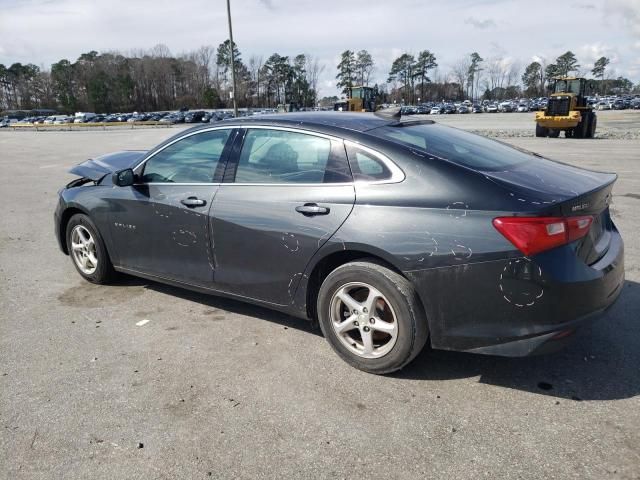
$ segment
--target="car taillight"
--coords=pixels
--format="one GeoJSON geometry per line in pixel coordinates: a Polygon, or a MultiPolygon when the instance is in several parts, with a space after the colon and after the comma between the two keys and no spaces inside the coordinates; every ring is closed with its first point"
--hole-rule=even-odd
{"type": "Polygon", "coordinates": [[[523,253],[528,256],[572,242],[585,236],[589,230],[593,220],[593,216],[578,216],[576,217],[500,217],[493,220],[493,226],[523,253]]]}

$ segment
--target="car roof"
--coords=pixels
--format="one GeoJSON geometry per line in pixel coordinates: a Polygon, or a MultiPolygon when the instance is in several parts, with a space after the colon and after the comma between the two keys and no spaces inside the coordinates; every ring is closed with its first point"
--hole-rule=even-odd
{"type": "MultiPolygon", "coordinates": [[[[363,132],[386,125],[397,123],[397,119],[378,116],[372,113],[358,112],[293,112],[291,113],[262,115],[228,119],[216,124],[222,126],[226,123],[243,126],[258,125],[267,125],[306,128],[326,133],[338,133],[345,130],[359,132],[363,132]]],[[[195,129],[211,128],[211,124],[204,126],[199,126],[195,129]]]]}

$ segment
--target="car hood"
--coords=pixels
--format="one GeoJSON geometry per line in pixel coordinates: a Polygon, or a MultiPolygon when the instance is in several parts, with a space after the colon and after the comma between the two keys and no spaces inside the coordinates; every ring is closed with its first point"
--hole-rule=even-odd
{"type": "Polygon", "coordinates": [[[92,180],[97,181],[106,175],[114,172],[134,166],[146,153],[146,151],[120,151],[96,157],[81,163],[69,170],[70,173],[92,180]]]}

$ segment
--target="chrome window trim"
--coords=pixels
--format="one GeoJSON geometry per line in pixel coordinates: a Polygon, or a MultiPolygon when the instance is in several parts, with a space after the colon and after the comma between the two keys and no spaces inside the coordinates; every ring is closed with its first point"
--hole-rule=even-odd
{"type": "Polygon", "coordinates": [[[222,184],[220,183],[183,183],[163,182],[150,182],[146,183],[135,183],[134,185],[152,185],[173,186],[218,186],[222,184]]]}
{"type": "Polygon", "coordinates": [[[375,185],[399,183],[406,179],[405,173],[388,157],[380,152],[357,142],[326,134],[300,128],[264,125],[235,125],[216,126],[195,131],[181,136],[145,157],[136,166],[132,168],[135,171],[156,155],[175,143],[191,136],[210,131],[242,129],[246,130],[255,129],[262,129],[284,131],[315,136],[328,139],[332,141],[342,142],[346,145],[361,149],[380,160],[391,172],[391,178],[380,180],[352,180],[351,182],[337,183],[237,183],[233,182],[223,183],[180,183],[162,182],[136,183],[135,185],[212,185],[263,186],[325,186],[329,187],[333,186],[356,185],[375,185]]]}
{"type": "Polygon", "coordinates": [[[298,187],[331,187],[348,186],[352,186],[355,184],[352,180],[351,182],[337,183],[274,183],[234,183],[230,182],[221,184],[223,186],[261,186],[298,187]]]}

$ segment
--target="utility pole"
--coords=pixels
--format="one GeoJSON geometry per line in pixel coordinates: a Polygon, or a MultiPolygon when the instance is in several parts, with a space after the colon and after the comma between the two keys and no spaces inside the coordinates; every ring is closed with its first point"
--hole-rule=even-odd
{"type": "Polygon", "coordinates": [[[238,116],[238,111],[236,97],[236,84],[235,67],[234,48],[234,44],[232,31],[232,27],[230,5],[230,0],[226,0],[227,5],[228,23],[229,28],[230,50],[231,71],[232,75],[232,94],[234,113],[234,117],[237,118],[238,116]]]}

